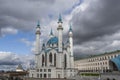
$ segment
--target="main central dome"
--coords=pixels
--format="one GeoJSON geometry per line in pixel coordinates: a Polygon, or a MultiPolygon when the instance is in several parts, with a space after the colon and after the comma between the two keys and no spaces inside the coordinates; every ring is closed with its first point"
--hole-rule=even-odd
{"type": "Polygon", "coordinates": [[[47,43],[47,45],[54,44],[58,44],[58,38],[57,37],[53,37],[49,39],[47,43]]]}

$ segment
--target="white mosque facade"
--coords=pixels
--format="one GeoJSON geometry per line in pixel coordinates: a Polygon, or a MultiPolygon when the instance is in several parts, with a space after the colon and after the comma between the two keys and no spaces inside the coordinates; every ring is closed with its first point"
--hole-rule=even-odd
{"type": "Polygon", "coordinates": [[[35,63],[35,67],[34,69],[30,69],[29,72],[29,77],[40,78],[68,78],[74,76],[76,72],[74,68],[74,64],[73,49],[73,34],[71,26],[70,27],[69,31],[68,32],[68,40],[65,42],[63,42],[63,29],[62,22],[63,24],[62,19],[60,14],[58,21],[58,26],[57,28],[58,34],[56,37],[53,33],[51,29],[50,36],[50,37],[48,41],[46,42],[48,43],[43,43],[42,48],[40,45],[41,43],[40,42],[41,36],[40,38],[41,33],[40,29],[40,25],[39,22],[36,28],[36,42],[35,63]]]}

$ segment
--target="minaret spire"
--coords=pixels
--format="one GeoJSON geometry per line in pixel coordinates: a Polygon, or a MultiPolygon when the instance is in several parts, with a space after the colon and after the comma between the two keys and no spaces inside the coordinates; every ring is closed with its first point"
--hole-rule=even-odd
{"type": "Polygon", "coordinates": [[[69,30],[69,38],[72,37],[73,37],[73,33],[72,26],[70,23],[69,30]]]}
{"type": "Polygon", "coordinates": [[[50,36],[51,37],[53,37],[53,32],[51,27],[50,36]]]}
{"type": "Polygon", "coordinates": [[[69,32],[72,32],[72,25],[70,24],[69,32]]]}
{"type": "Polygon", "coordinates": [[[40,27],[40,21],[38,19],[37,27],[40,27]]]}
{"type": "Polygon", "coordinates": [[[59,16],[58,23],[62,23],[62,18],[60,13],[59,16]]]}
{"type": "Polygon", "coordinates": [[[53,32],[51,27],[51,30],[50,35],[53,35],[53,32]]]}

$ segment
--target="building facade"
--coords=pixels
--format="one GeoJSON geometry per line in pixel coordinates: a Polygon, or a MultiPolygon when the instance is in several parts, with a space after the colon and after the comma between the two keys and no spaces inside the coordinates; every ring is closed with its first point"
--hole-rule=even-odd
{"type": "Polygon", "coordinates": [[[75,68],[79,69],[80,72],[103,72],[101,73],[108,72],[115,72],[113,71],[117,72],[115,71],[120,71],[120,51],[119,50],[114,52],[102,54],[93,56],[92,57],[88,57],[81,59],[75,61],[75,68]]]}
{"type": "Polygon", "coordinates": [[[63,31],[62,22],[63,24],[62,20],[61,15],[59,15],[57,31],[58,31],[58,35],[56,37],[53,33],[51,28],[51,30],[49,38],[50,39],[46,42],[48,43],[43,43],[42,47],[39,45],[41,44],[40,42],[40,38],[41,32],[40,30],[40,26],[39,22],[36,28],[36,44],[35,61],[35,67],[34,69],[30,69],[29,72],[29,77],[40,78],[68,78],[75,75],[74,63],[73,50],[73,34],[71,26],[70,27],[70,28],[68,32],[68,40],[65,42],[63,42],[63,31]]]}

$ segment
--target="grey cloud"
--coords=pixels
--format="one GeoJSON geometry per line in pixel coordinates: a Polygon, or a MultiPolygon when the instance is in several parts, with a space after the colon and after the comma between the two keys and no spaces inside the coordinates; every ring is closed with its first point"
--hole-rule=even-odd
{"type": "Polygon", "coordinates": [[[55,2],[55,0],[29,0],[27,1],[37,2],[41,2],[45,3],[50,4],[55,2]]]}
{"type": "Polygon", "coordinates": [[[0,3],[0,25],[1,29],[3,27],[11,26],[16,28],[20,30],[29,30],[33,27],[33,23],[39,19],[41,19],[42,14],[47,12],[44,10],[43,12],[39,11],[41,10],[45,7],[39,3],[40,4],[32,3],[28,2],[24,0],[20,1],[15,1],[17,0],[12,1],[6,0],[4,1],[2,2],[4,3],[0,3]],[[38,7],[34,5],[39,5],[39,7],[38,7]]]}
{"type": "Polygon", "coordinates": [[[111,35],[107,35],[103,36],[98,39],[89,41],[79,44],[75,45],[74,47],[74,51],[75,55],[87,55],[96,54],[94,55],[107,52],[115,51],[120,49],[120,45],[119,47],[120,43],[120,31],[118,32],[117,32],[111,35]]]}
{"type": "Polygon", "coordinates": [[[16,65],[21,64],[21,62],[11,61],[0,61],[0,65],[16,65]]]}
{"type": "Polygon", "coordinates": [[[5,27],[7,28],[2,28],[1,31],[2,34],[16,34],[18,31],[15,29],[11,27],[5,27]]]}
{"type": "Polygon", "coordinates": [[[23,55],[25,56],[21,55],[23,56],[16,54],[15,54],[11,52],[0,52],[0,56],[1,54],[0,59],[0,70],[5,70],[10,69],[8,70],[13,69],[15,69],[18,64],[23,64],[21,65],[25,68],[29,68],[30,66],[28,65],[32,64],[33,66],[34,62],[34,57],[33,59],[34,56],[30,54],[28,55],[23,55]]]}
{"type": "Polygon", "coordinates": [[[17,55],[10,52],[0,52],[0,56],[1,54],[0,59],[0,65],[14,65],[21,64],[22,63],[20,59],[17,55]]]}
{"type": "Polygon", "coordinates": [[[74,5],[77,0],[65,0],[65,1],[59,0],[61,1],[57,0],[0,0],[0,29],[3,29],[1,28],[10,26],[14,28],[19,30],[26,31],[26,30],[29,31],[33,30],[33,29],[36,24],[37,20],[40,20],[43,25],[49,24],[50,20],[51,20],[49,16],[50,15],[54,15],[55,17],[58,16],[59,12],[61,13],[68,9],[73,5],[74,5]],[[67,1],[69,1],[69,5],[67,5],[67,1]]]}
{"type": "Polygon", "coordinates": [[[74,28],[75,33],[74,34],[75,43],[77,44],[78,43],[87,42],[85,41],[95,40],[97,38],[107,35],[111,35],[118,31],[119,29],[120,31],[120,14],[119,16],[120,12],[120,4],[119,6],[120,1],[118,0],[108,0],[110,1],[104,0],[100,0],[94,1],[95,0],[91,1],[89,5],[85,11],[81,11],[78,13],[74,15],[73,16],[72,20],[74,28]]]}

